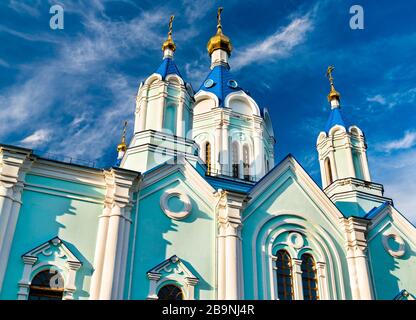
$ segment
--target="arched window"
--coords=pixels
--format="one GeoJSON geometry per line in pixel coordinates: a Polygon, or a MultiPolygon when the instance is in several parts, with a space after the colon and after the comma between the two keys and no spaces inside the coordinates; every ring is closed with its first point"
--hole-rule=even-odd
{"type": "Polygon", "coordinates": [[[235,141],[232,145],[232,176],[235,178],[239,178],[239,158],[238,145],[235,141]]]}
{"type": "Polygon", "coordinates": [[[330,159],[327,157],[324,162],[325,171],[327,184],[328,185],[332,184],[333,180],[333,177],[331,167],[330,159]]]}
{"type": "Polygon", "coordinates": [[[177,119],[176,110],[176,106],[174,105],[168,105],[165,110],[164,117],[164,122],[163,127],[164,131],[165,131],[174,135],[176,135],[177,119]]]}
{"type": "Polygon", "coordinates": [[[160,289],[158,293],[158,299],[161,300],[183,300],[183,293],[181,289],[175,285],[169,284],[170,285],[166,285],[161,288],[160,289]]]}
{"type": "Polygon", "coordinates": [[[209,142],[206,142],[205,147],[205,160],[207,168],[207,175],[210,175],[211,173],[211,146],[209,142]]]}
{"type": "Polygon", "coordinates": [[[319,300],[318,288],[317,277],[316,266],[315,262],[313,258],[310,254],[303,254],[302,257],[301,269],[302,271],[302,280],[303,294],[304,300],[319,300]]]}
{"type": "Polygon", "coordinates": [[[63,279],[59,272],[55,270],[50,269],[42,271],[35,275],[35,276],[31,282],[29,293],[28,300],[62,300],[64,290],[63,279]]]}
{"type": "Polygon", "coordinates": [[[277,253],[276,268],[277,276],[278,296],[280,300],[293,300],[293,288],[292,269],[292,265],[290,255],[284,250],[279,250],[277,253]]]}
{"type": "Polygon", "coordinates": [[[243,148],[243,160],[244,178],[246,180],[250,180],[250,162],[249,153],[249,149],[247,145],[244,145],[243,148]]]}

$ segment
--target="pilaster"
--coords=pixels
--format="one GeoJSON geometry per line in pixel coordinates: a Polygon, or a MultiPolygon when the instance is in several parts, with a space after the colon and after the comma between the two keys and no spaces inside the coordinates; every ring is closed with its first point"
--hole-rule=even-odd
{"type": "Polygon", "coordinates": [[[368,265],[366,232],[370,221],[354,217],[350,217],[347,219],[343,218],[342,222],[345,232],[345,246],[347,255],[347,259],[352,295],[353,300],[372,300],[374,297],[370,273],[368,265]]]}
{"type": "Polygon", "coordinates": [[[219,198],[217,210],[218,231],[217,238],[218,257],[217,255],[218,275],[218,299],[236,300],[244,298],[241,295],[242,290],[240,282],[242,269],[239,267],[242,261],[241,250],[239,250],[241,243],[242,216],[241,215],[247,199],[246,195],[228,191],[220,191],[216,193],[219,198]]]}
{"type": "Polygon", "coordinates": [[[125,277],[127,251],[131,220],[131,210],[133,203],[133,193],[137,192],[139,183],[139,173],[123,169],[113,168],[104,172],[105,179],[107,186],[106,197],[102,216],[100,217],[95,256],[94,259],[94,272],[91,284],[91,295],[90,299],[101,299],[105,300],[114,299],[122,299],[125,277]]]}
{"type": "Polygon", "coordinates": [[[26,173],[30,170],[31,162],[29,158],[32,151],[28,149],[0,146],[0,290],[1,290],[8,262],[12,242],[22,202],[21,200],[26,173]]]}

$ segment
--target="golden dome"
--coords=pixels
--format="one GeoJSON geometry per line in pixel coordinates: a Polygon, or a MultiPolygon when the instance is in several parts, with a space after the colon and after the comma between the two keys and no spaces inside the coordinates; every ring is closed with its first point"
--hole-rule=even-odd
{"type": "Polygon", "coordinates": [[[173,51],[173,53],[176,49],[176,46],[172,38],[172,25],[174,17],[173,14],[170,18],[169,26],[168,39],[163,43],[162,47],[162,51],[164,51],[167,49],[169,49],[173,51]]]}
{"type": "Polygon", "coordinates": [[[124,126],[122,138],[121,142],[118,144],[117,148],[117,152],[123,151],[124,153],[127,150],[126,139],[125,140],[126,136],[127,121],[125,121],[124,124],[124,126]]]}
{"type": "Polygon", "coordinates": [[[334,99],[340,100],[340,93],[336,91],[333,84],[331,84],[331,90],[329,94],[328,95],[328,101],[332,101],[334,99]]]}
{"type": "Polygon", "coordinates": [[[221,49],[225,51],[230,55],[232,51],[232,45],[230,40],[227,36],[223,34],[222,30],[221,19],[221,13],[223,9],[221,6],[218,10],[217,17],[217,33],[209,40],[207,45],[207,49],[210,55],[217,49],[221,49]]]}

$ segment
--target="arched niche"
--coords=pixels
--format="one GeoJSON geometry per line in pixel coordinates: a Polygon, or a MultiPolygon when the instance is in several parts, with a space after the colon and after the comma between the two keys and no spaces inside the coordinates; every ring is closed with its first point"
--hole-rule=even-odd
{"type": "Polygon", "coordinates": [[[260,110],[258,106],[254,100],[252,98],[242,91],[232,93],[227,96],[225,100],[225,107],[232,109],[235,112],[247,115],[251,115],[260,116],[260,110]]]}
{"type": "Polygon", "coordinates": [[[195,95],[195,105],[193,110],[194,114],[195,115],[202,114],[208,112],[212,109],[218,107],[218,98],[213,94],[208,92],[202,91],[201,91],[195,95]]]}

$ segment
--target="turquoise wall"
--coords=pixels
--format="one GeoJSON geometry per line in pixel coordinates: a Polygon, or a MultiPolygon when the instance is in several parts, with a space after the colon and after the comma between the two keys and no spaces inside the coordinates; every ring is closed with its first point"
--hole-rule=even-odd
{"type": "Polygon", "coordinates": [[[200,279],[195,292],[195,299],[215,299],[215,219],[213,213],[212,203],[208,203],[199,190],[189,183],[179,171],[153,184],[140,190],[139,208],[137,217],[133,211],[133,229],[137,228],[136,238],[134,238],[134,230],[132,230],[129,252],[131,251],[128,261],[129,271],[127,277],[125,294],[127,299],[129,290],[131,294],[131,299],[147,299],[149,287],[149,281],[147,277],[147,272],[171,256],[176,255],[180,258],[195,276],[200,279]],[[160,208],[160,199],[165,190],[170,188],[177,188],[182,192],[189,196],[192,204],[192,213],[186,218],[179,221],[170,219],[160,208]]]}
{"type": "Polygon", "coordinates": [[[32,175],[28,174],[26,180],[28,184],[37,186],[34,191],[25,189],[22,196],[22,204],[6,272],[3,289],[0,295],[0,299],[17,299],[18,283],[22,278],[24,264],[21,257],[22,255],[56,236],[62,239],[68,247],[83,264],[81,268],[77,273],[76,282],[77,290],[74,295],[74,299],[88,299],[89,295],[88,291],[91,277],[98,222],[98,217],[102,212],[103,204],[91,202],[104,197],[104,190],[99,188],[80,183],[74,183],[66,181],[32,175]],[[57,194],[49,194],[45,192],[53,192],[57,194]],[[56,190],[58,189],[65,190],[65,192],[56,190]],[[81,197],[76,200],[72,197],[81,197]]]}
{"type": "MultiPolygon", "coordinates": [[[[249,203],[243,214],[244,218],[244,227],[242,232],[243,244],[243,265],[245,281],[245,299],[255,299],[257,290],[259,299],[269,299],[272,289],[270,283],[270,276],[260,268],[261,264],[266,264],[265,258],[268,262],[267,251],[265,257],[261,255],[272,240],[272,235],[284,230],[298,231],[304,235],[305,247],[310,247],[313,255],[320,261],[327,264],[327,274],[330,298],[334,299],[332,292],[335,288],[339,300],[344,291],[346,298],[351,298],[347,265],[345,256],[343,235],[339,232],[339,221],[335,218],[330,218],[328,213],[314,201],[314,197],[309,190],[305,189],[297,182],[297,178],[292,171],[289,169],[277,179],[257,198],[249,203]],[[257,255],[253,259],[253,250],[257,255]],[[262,280],[265,276],[265,288],[262,280]],[[254,268],[255,263],[257,267],[257,272],[254,268]],[[342,283],[338,278],[342,278],[342,283]],[[332,282],[336,284],[334,288],[332,282]],[[335,277],[330,274],[335,274],[335,277]]],[[[279,237],[271,243],[274,247],[279,241],[279,237]]]]}
{"type": "MultiPolygon", "coordinates": [[[[370,265],[374,286],[376,299],[382,299],[391,300],[402,290],[406,290],[415,296],[416,293],[416,279],[415,275],[416,267],[416,246],[408,240],[412,238],[412,235],[407,234],[406,230],[403,228],[388,215],[368,234],[369,242],[369,257],[370,265]],[[383,234],[388,234],[390,233],[397,234],[403,238],[405,242],[405,254],[401,257],[393,257],[386,251],[383,245],[383,234]]],[[[393,250],[398,250],[398,245],[391,239],[391,246],[393,250]]]]}

